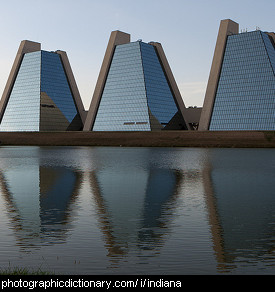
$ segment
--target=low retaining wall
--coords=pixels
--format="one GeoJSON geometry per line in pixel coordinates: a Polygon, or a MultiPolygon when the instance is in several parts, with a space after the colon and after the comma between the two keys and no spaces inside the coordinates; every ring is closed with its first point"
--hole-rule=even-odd
{"type": "Polygon", "coordinates": [[[99,146],[150,147],[238,147],[267,148],[275,147],[275,132],[271,131],[163,131],[159,132],[0,132],[0,145],[26,145],[49,146],[99,146]]]}

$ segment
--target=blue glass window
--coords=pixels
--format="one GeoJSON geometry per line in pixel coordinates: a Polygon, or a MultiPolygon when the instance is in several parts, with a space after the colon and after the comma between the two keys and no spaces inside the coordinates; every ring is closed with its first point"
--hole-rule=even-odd
{"type": "Polygon", "coordinates": [[[169,86],[155,50],[152,45],[139,42],[135,42],[116,46],[115,50],[101,99],[93,128],[94,131],[147,131],[164,128],[169,122],[178,110],[169,86]]]}
{"type": "Polygon", "coordinates": [[[274,47],[267,34],[260,31],[253,31],[255,32],[244,33],[228,36],[221,72],[214,105],[209,130],[275,130],[275,77],[274,73],[275,65],[275,56],[274,47]]]}
{"type": "Polygon", "coordinates": [[[173,95],[171,91],[165,75],[153,45],[148,44],[144,43],[140,43],[141,49],[142,58],[146,90],[148,102],[148,107],[150,112],[153,116],[155,118],[151,123],[152,128],[158,128],[158,124],[162,125],[163,127],[169,123],[173,116],[177,113],[178,109],[175,103],[173,95]]]}
{"type": "Polygon", "coordinates": [[[76,108],[74,101],[60,57],[57,53],[42,51],[27,53],[24,55],[10,96],[0,126],[0,131],[54,131],[79,130],[82,126],[81,120],[76,108]]]}
{"type": "Polygon", "coordinates": [[[118,45],[115,50],[104,89],[95,121],[93,129],[95,131],[150,131],[150,125],[148,112],[146,95],[142,65],[139,42],[134,42],[123,45],[118,45]]]}
{"type": "Polygon", "coordinates": [[[24,56],[13,87],[0,125],[0,131],[39,131],[40,103],[40,79],[41,57],[41,51],[25,54],[24,56]]]}
{"type": "Polygon", "coordinates": [[[65,72],[59,55],[55,53],[50,52],[42,51],[41,80],[41,130],[47,131],[56,130],[67,130],[70,124],[78,114],[65,72]]]}

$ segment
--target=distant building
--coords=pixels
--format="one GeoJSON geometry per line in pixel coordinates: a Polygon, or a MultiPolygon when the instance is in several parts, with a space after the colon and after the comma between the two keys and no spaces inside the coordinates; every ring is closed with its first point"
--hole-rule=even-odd
{"type": "Polygon", "coordinates": [[[119,31],[114,31],[111,34],[94,93],[83,130],[90,131],[147,131],[170,130],[184,130],[191,129],[185,117],[186,109],[161,45],[155,42],[145,43],[141,41],[130,42],[130,35],[119,31]]]}
{"type": "Polygon", "coordinates": [[[190,128],[190,130],[198,130],[199,122],[202,109],[201,107],[193,106],[194,107],[190,106],[187,108],[186,109],[185,116],[190,128]]]}
{"type": "Polygon", "coordinates": [[[77,87],[66,53],[62,51],[50,52],[42,51],[39,43],[28,41],[22,41],[17,54],[0,103],[0,131],[59,131],[82,130],[84,125],[85,113],[84,109],[77,87]]]}
{"type": "Polygon", "coordinates": [[[250,32],[239,33],[239,25],[231,20],[222,20],[220,26],[215,50],[203,107],[199,124],[199,130],[275,130],[275,34],[265,32],[258,30],[250,32]]]}

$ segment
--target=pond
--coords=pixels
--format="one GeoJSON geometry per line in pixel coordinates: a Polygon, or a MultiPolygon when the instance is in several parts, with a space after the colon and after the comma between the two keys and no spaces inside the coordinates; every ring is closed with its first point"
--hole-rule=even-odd
{"type": "Polygon", "coordinates": [[[228,149],[204,148],[57,147],[0,147],[0,268],[23,267],[52,271],[56,274],[85,275],[129,275],[154,275],[267,274],[275,274],[274,229],[275,225],[275,149],[228,149]]]}

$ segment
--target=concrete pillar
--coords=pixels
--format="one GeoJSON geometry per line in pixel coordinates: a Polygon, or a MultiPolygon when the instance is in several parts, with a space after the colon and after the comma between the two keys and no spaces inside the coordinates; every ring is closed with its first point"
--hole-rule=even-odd
{"type": "Polygon", "coordinates": [[[159,57],[160,61],[162,65],[167,79],[170,86],[175,99],[179,109],[183,117],[183,118],[188,130],[190,130],[190,127],[188,122],[186,118],[186,108],[179,90],[176,82],[169,64],[161,44],[156,42],[150,42],[149,44],[153,45],[155,48],[159,57]]]}
{"type": "Polygon", "coordinates": [[[233,34],[239,34],[239,25],[235,22],[229,19],[221,20],[213,59],[209,77],[203,106],[199,124],[199,131],[205,131],[209,129],[210,122],[216,94],[218,84],[222,65],[225,48],[226,46],[227,36],[233,34]]]}
{"type": "Polygon", "coordinates": [[[68,57],[66,52],[58,50],[58,51],[55,52],[60,55],[61,59],[69,84],[75,103],[80,115],[83,124],[84,126],[86,116],[85,111],[85,110],[79,91],[70,65],[68,57]]]}

